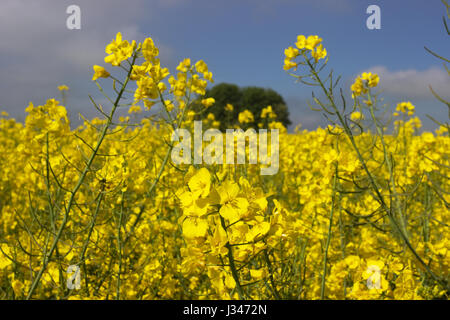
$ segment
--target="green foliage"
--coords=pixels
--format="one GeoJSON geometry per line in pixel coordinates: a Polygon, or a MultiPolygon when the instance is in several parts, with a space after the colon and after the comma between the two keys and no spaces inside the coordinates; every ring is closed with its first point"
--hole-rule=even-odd
{"type": "MultiPolygon", "coordinates": [[[[213,114],[217,120],[221,122],[220,130],[224,130],[227,128],[231,128],[238,123],[238,114],[246,109],[252,112],[255,120],[246,127],[258,128],[258,123],[263,123],[263,128],[267,128],[267,123],[260,117],[262,109],[270,105],[278,117],[274,120],[280,122],[286,127],[291,124],[289,117],[289,112],[285,102],[281,95],[274,90],[258,87],[247,87],[241,88],[234,84],[224,83],[220,83],[206,91],[206,97],[211,97],[215,99],[215,104],[209,108],[209,112],[213,114]],[[226,111],[224,107],[228,104],[233,105],[233,111],[226,111]]],[[[207,113],[202,116],[206,117],[207,113]]]]}

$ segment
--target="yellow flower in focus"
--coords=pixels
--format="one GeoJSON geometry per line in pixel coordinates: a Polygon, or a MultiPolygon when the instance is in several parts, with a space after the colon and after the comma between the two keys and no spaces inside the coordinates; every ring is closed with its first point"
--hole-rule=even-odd
{"type": "Polygon", "coordinates": [[[364,87],[363,83],[360,77],[358,77],[354,80],[356,81],[351,85],[352,97],[354,98],[359,96],[367,91],[364,87]]]}
{"type": "Polygon", "coordinates": [[[135,47],[135,41],[133,40],[131,44],[127,41],[122,41],[122,33],[118,32],[115,39],[110,43],[106,46],[105,51],[109,55],[105,57],[104,61],[113,65],[114,66],[119,66],[121,62],[129,58],[132,54],[135,47]]]}
{"type": "Polygon", "coordinates": [[[201,103],[207,108],[214,104],[215,103],[215,99],[213,98],[206,98],[208,99],[203,99],[202,98],[201,103]]]}
{"type": "Polygon", "coordinates": [[[183,211],[184,216],[190,216],[199,217],[203,216],[207,213],[209,206],[207,199],[199,198],[198,195],[194,195],[193,192],[185,191],[178,195],[183,211]]]}
{"type": "Polygon", "coordinates": [[[315,51],[313,50],[312,49],[311,54],[314,58],[317,63],[318,61],[319,60],[325,58],[327,54],[327,52],[325,48],[323,48],[322,44],[321,44],[316,47],[315,51]]]}
{"type": "Polygon", "coordinates": [[[305,48],[306,44],[306,37],[303,35],[298,35],[297,38],[297,42],[295,43],[298,49],[300,49],[300,50],[305,48]]]}
{"type": "MultiPolygon", "coordinates": [[[[365,73],[362,73],[362,75],[357,77],[351,87],[352,95],[353,100],[354,99],[362,94],[364,94],[368,93],[369,87],[375,87],[378,85],[379,81],[379,76],[376,74],[372,74],[371,72],[365,73]]],[[[366,104],[370,105],[370,102],[366,104]]]]}
{"type": "Polygon", "coordinates": [[[213,76],[212,72],[205,72],[203,75],[205,79],[206,80],[211,81],[209,82],[214,83],[214,81],[212,77],[213,76]]]}
{"type": "Polygon", "coordinates": [[[314,50],[316,46],[322,42],[322,38],[320,38],[316,35],[311,35],[306,39],[306,43],[305,48],[312,51],[313,50],[314,50]]]}
{"type": "Polygon", "coordinates": [[[191,60],[188,58],[187,58],[180,62],[176,69],[177,70],[183,72],[187,72],[189,69],[191,65],[191,60]]]}
{"type": "Polygon", "coordinates": [[[377,74],[373,74],[370,72],[366,73],[362,73],[361,78],[362,80],[366,80],[368,84],[369,87],[375,87],[378,85],[379,81],[379,77],[377,74]]]}
{"type": "Polygon", "coordinates": [[[110,76],[110,74],[104,67],[96,65],[93,66],[94,72],[94,74],[92,80],[93,81],[97,80],[99,78],[106,78],[110,76]]]}
{"type": "Polygon", "coordinates": [[[208,72],[208,68],[206,64],[203,60],[199,60],[195,65],[197,72],[201,73],[208,72]]]}
{"type": "Polygon", "coordinates": [[[245,214],[248,208],[249,204],[247,200],[243,197],[239,196],[240,190],[238,184],[237,184],[228,180],[221,185],[221,186],[217,188],[217,193],[219,194],[221,207],[219,212],[222,217],[229,220],[230,222],[234,222],[240,219],[241,215],[245,214]]]}
{"type": "Polygon", "coordinates": [[[216,254],[226,254],[228,250],[227,251],[226,245],[228,241],[228,237],[226,232],[221,225],[217,225],[213,235],[210,239],[212,251],[216,254]]]}
{"type": "Polygon", "coordinates": [[[285,50],[284,52],[287,59],[291,60],[295,58],[299,55],[299,50],[295,48],[291,47],[290,47],[286,49],[285,50]]]}
{"type": "Polygon", "coordinates": [[[154,59],[159,55],[159,49],[155,46],[154,41],[150,38],[146,38],[143,43],[142,46],[142,53],[147,62],[151,62],[155,63],[154,59]]]}
{"type": "Polygon", "coordinates": [[[257,241],[263,237],[269,232],[270,228],[270,223],[265,221],[259,223],[251,228],[246,234],[246,240],[249,242],[257,241]]]}
{"type": "Polygon", "coordinates": [[[298,64],[288,59],[285,59],[284,62],[283,68],[284,70],[288,70],[292,68],[294,68],[294,70],[297,68],[298,64]]]}
{"type": "Polygon", "coordinates": [[[296,48],[290,47],[286,49],[285,48],[284,54],[285,52],[285,57],[283,69],[286,70],[288,70],[292,68],[296,68],[298,64],[292,61],[293,60],[299,55],[299,50],[296,48]]]}
{"type": "Polygon", "coordinates": [[[210,191],[211,181],[211,176],[209,172],[206,168],[202,168],[196,172],[190,179],[188,183],[189,188],[192,193],[193,194],[195,199],[199,198],[200,197],[204,198],[208,196],[210,191]]]}
{"type": "Polygon", "coordinates": [[[206,234],[208,229],[208,225],[207,220],[198,217],[194,217],[190,216],[192,217],[187,217],[183,222],[182,228],[183,230],[183,235],[187,238],[191,238],[204,237],[206,234]]]}

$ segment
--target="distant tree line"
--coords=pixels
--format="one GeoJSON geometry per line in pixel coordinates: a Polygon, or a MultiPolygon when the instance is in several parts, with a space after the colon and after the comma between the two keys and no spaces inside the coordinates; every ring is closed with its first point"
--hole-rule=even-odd
{"type": "MultiPolygon", "coordinates": [[[[274,121],[280,122],[286,127],[291,124],[289,117],[289,112],[285,102],[281,95],[271,89],[251,86],[241,88],[234,84],[224,83],[220,83],[207,90],[205,98],[215,98],[215,104],[208,108],[208,112],[213,114],[216,120],[220,121],[220,129],[223,130],[239,125],[243,128],[247,128],[251,127],[256,129],[261,128],[267,128],[269,122],[274,121]],[[253,115],[253,121],[246,122],[244,126],[239,121],[239,114],[245,110],[249,110],[253,115]],[[269,118],[268,116],[262,118],[261,115],[263,109],[269,106],[272,106],[272,110],[276,117],[269,118]]],[[[202,118],[208,115],[203,113],[202,118]]]]}

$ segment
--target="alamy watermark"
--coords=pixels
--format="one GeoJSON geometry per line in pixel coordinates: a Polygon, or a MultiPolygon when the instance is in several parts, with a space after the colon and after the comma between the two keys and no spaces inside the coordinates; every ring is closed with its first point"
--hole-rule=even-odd
{"type": "Polygon", "coordinates": [[[80,267],[76,265],[69,265],[67,270],[67,274],[70,275],[67,279],[67,288],[71,290],[76,289],[80,289],[81,287],[80,283],[81,283],[80,267]]]}
{"type": "MultiPolygon", "coordinates": [[[[241,129],[227,129],[225,136],[225,164],[235,164],[235,157],[237,164],[246,164],[246,147],[248,139],[248,164],[257,164],[259,155],[259,164],[262,164],[260,171],[261,175],[273,175],[277,173],[279,169],[279,129],[270,129],[270,136],[267,129],[259,129],[257,134],[255,129],[249,128],[245,132],[241,129]],[[270,138],[270,151],[269,146],[268,139],[270,138]]],[[[202,121],[194,121],[194,126],[193,151],[192,144],[191,133],[186,129],[176,129],[172,135],[172,143],[175,143],[171,156],[172,162],[178,165],[183,164],[199,164],[204,163],[208,165],[224,163],[224,135],[219,129],[208,129],[203,134],[202,121]],[[211,142],[203,148],[203,142],[211,142]]]]}
{"type": "Polygon", "coordinates": [[[77,30],[81,29],[81,10],[79,6],[77,5],[71,5],[67,7],[66,12],[69,15],[66,20],[66,27],[70,30],[77,30]]]}
{"type": "Polygon", "coordinates": [[[367,8],[366,13],[371,15],[366,19],[366,25],[369,30],[380,29],[381,29],[381,10],[379,6],[377,5],[371,5],[367,8]]]}
{"type": "Polygon", "coordinates": [[[382,288],[381,283],[381,272],[380,268],[376,265],[372,265],[368,266],[367,271],[370,275],[367,280],[366,284],[367,284],[368,289],[380,289],[382,288]]]}

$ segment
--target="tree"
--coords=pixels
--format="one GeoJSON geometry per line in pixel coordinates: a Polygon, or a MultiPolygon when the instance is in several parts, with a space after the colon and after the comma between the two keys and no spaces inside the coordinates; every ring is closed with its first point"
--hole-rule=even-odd
{"type": "MultiPolygon", "coordinates": [[[[239,113],[245,110],[251,111],[254,117],[253,123],[248,123],[246,127],[258,128],[258,123],[264,123],[261,118],[261,111],[270,105],[277,116],[274,120],[280,122],[286,127],[291,124],[288,109],[284,100],[280,94],[273,90],[254,86],[241,88],[234,84],[224,83],[220,83],[206,91],[206,97],[211,97],[215,99],[215,104],[209,108],[209,112],[213,114],[217,120],[221,122],[221,130],[234,127],[234,125],[239,124],[238,119],[239,113]],[[233,106],[233,111],[226,110],[227,103],[233,106]]],[[[204,113],[204,118],[208,115],[204,113]]]]}
{"type": "Polygon", "coordinates": [[[244,109],[248,109],[253,113],[255,120],[255,124],[261,123],[261,113],[262,109],[270,105],[277,116],[275,120],[282,123],[286,127],[291,124],[289,117],[289,113],[285,102],[281,95],[275,91],[271,89],[266,89],[258,87],[247,87],[242,89],[242,105],[244,109]]]}

